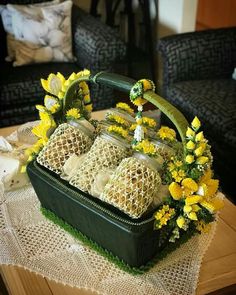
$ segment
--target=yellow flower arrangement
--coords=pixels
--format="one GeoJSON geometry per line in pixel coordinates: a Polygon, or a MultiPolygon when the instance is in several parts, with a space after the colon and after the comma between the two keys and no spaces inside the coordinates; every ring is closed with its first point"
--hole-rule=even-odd
{"type": "Polygon", "coordinates": [[[172,129],[166,126],[163,126],[158,130],[157,135],[159,137],[163,140],[167,139],[171,141],[175,140],[176,138],[176,132],[172,129]]]}
{"type": "Polygon", "coordinates": [[[155,157],[157,155],[157,151],[155,145],[148,140],[146,139],[145,139],[141,141],[134,145],[133,144],[133,149],[137,151],[141,152],[148,155],[152,157],[155,157]]]}
{"type": "Polygon", "coordinates": [[[133,109],[126,103],[120,102],[116,104],[116,108],[120,109],[127,112],[128,113],[133,116],[134,114],[134,109],[133,109]]]}
{"type": "Polygon", "coordinates": [[[108,127],[107,131],[110,133],[112,133],[119,136],[123,138],[127,138],[128,136],[128,131],[125,129],[119,126],[115,125],[112,125],[108,127]]]}

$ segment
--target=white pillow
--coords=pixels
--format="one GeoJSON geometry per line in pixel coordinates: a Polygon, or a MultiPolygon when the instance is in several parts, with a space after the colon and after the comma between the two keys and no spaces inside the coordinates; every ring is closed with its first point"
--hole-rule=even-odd
{"type": "MultiPolygon", "coordinates": [[[[60,3],[60,0],[53,0],[55,1],[39,3],[35,4],[21,5],[17,5],[15,4],[10,6],[15,8],[18,11],[37,17],[41,14],[41,8],[43,7],[50,6],[60,3]]],[[[11,12],[8,8],[8,5],[0,5],[0,14],[2,18],[3,26],[5,31],[10,34],[13,34],[12,27],[12,10],[11,12]]]]}
{"type": "Polygon", "coordinates": [[[55,61],[66,62],[74,60],[72,52],[71,29],[71,13],[72,1],[69,0],[59,4],[55,4],[59,0],[55,0],[53,4],[44,6],[39,5],[29,5],[25,6],[19,5],[7,5],[7,9],[11,17],[11,25],[8,25],[8,31],[11,35],[7,35],[8,47],[8,60],[16,59],[13,64],[15,66],[25,65],[24,64],[55,61]]]}

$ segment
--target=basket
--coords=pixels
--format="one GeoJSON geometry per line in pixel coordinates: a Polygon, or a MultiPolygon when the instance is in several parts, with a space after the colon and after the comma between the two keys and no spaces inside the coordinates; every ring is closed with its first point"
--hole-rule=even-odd
{"type": "MultiPolygon", "coordinates": [[[[27,166],[27,172],[32,184],[39,199],[45,215],[65,227],[101,252],[111,260],[118,262],[119,265],[129,269],[136,269],[137,272],[147,270],[150,266],[167,252],[165,247],[168,240],[163,237],[160,230],[153,230],[154,224],[153,212],[150,212],[138,219],[134,220],[115,208],[70,185],[54,173],[46,169],[34,161],[27,166]]],[[[89,77],[85,76],[74,82],[67,91],[65,99],[70,99],[70,94],[74,92],[78,83],[83,80],[114,88],[125,92],[129,92],[136,81],[126,77],[111,73],[102,72],[89,77]]],[[[149,91],[144,94],[144,98],[160,109],[175,125],[183,142],[188,123],[182,114],[175,108],[165,100],[153,92],[149,91]]],[[[181,240],[173,246],[176,247],[182,242],[181,240]]]]}

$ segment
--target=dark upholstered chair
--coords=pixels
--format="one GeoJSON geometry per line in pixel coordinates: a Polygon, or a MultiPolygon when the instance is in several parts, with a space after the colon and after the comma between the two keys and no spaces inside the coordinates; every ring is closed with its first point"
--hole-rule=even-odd
{"type": "MultiPolygon", "coordinates": [[[[84,12],[76,6],[72,7],[72,25],[73,47],[74,54],[78,61],[74,63],[60,63],[36,64],[18,67],[13,68],[12,64],[3,61],[6,55],[6,36],[0,20],[0,127],[18,124],[37,118],[37,112],[35,108],[35,104],[42,103],[45,93],[40,84],[40,78],[46,78],[51,73],[61,72],[67,77],[73,72],[77,72],[82,69],[86,68],[94,72],[98,72],[103,70],[110,71],[115,71],[114,64],[125,56],[126,52],[126,46],[115,31],[97,19],[84,12]]],[[[94,109],[95,110],[111,107],[114,103],[114,97],[111,89],[107,88],[99,88],[93,85],[91,93],[94,109]]],[[[43,0],[6,0],[4,4],[8,3],[15,4],[25,4],[43,2],[43,0]]]]}
{"type": "Polygon", "coordinates": [[[236,199],[235,171],[236,135],[236,81],[232,79],[232,74],[236,65],[236,28],[225,28],[175,35],[162,38],[159,43],[158,48],[162,55],[163,59],[163,96],[173,104],[191,121],[195,115],[201,120],[205,134],[212,146],[212,151],[214,156],[215,172],[220,178],[223,190],[236,199]]]}

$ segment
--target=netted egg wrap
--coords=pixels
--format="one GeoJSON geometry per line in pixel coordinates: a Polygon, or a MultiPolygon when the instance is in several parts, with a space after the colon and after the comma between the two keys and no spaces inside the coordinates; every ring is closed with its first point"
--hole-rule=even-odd
{"type": "Polygon", "coordinates": [[[78,156],[85,153],[89,150],[93,143],[93,137],[91,136],[91,132],[87,130],[84,126],[73,126],[68,123],[63,123],[57,128],[47,143],[39,154],[37,158],[37,162],[52,171],[58,174],[61,174],[64,165],[66,161],[70,156],[74,154],[78,156]]]}
{"type": "Polygon", "coordinates": [[[77,174],[71,179],[70,184],[84,191],[91,192],[91,187],[97,174],[102,170],[108,168],[112,169],[118,166],[122,159],[130,155],[129,145],[121,140],[116,139],[110,135],[104,134],[98,136],[95,141],[82,164],[77,174]]]}
{"type": "Polygon", "coordinates": [[[161,179],[157,170],[152,167],[144,161],[133,157],[123,159],[109,181],[106,185],[104,190],[100,197],[100,199],[118,208],[124,212],[128,215],[133,218],[137,218],[141,217],[144,212],[148,209],[149,205],[153,202],[153,198],[161,183],[161,179]]]}

